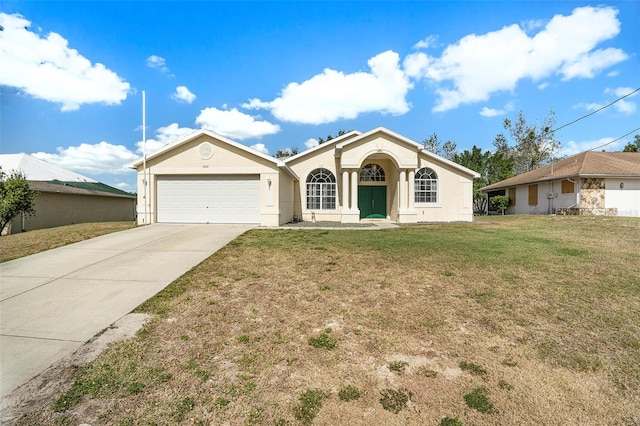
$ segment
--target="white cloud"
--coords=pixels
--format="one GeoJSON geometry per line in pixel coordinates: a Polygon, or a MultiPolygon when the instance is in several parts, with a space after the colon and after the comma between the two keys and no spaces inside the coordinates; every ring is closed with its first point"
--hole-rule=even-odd
{"type": "Polygon", "coordinates": [[[399,65],[399,55],[392,51],[386,51],[371,58],[368,62],[371,72],[359,72],[348,74],[327,68],[321,73],[301,83],[290,83],[282,91],[280,97],[268,102],[255,99],[241,106],[250,109],[268,109],[278,119],[282,121],[311,124],[319,124],[331,122],[341,119],[355,119],[360,113],[373,112],[388,113],[397,115],[406,113],[410,108],[404,97],[413,86],[399,65]]]}
{"type": "Polygon", "coordinates": [[[546,22],[543,20],[530,20],[522,23],[521,26],[525,31],[530,32],[531,32],[539,28],[540,28],[544,27],[546,22]]]}
{"type": "Polygon", "coordinates": [[[547,82],[543,82],[545,83],[542,83],[537,86],[539,90],[543,90],[547,88],[549,85],[549,83],[547,82]]]}
{"type": "MultiPolygon", "coordinates": [[[[560,149],[559,154],[561,156],[570,156],[598,147],[600,147],[615,139],[613,136],[590,141],[569,141],[560,149]]],[[[610,151],[619,151],[624,145],[624,141],[618,141],[597,149],[599,151],[603,150],[610,151]]]]}
{"type": "Polygon", "coordinates": [[[190,104],[196,99],[196,95],[189,91],[189,89],[185,86],[177,86],[176,88],[176,92],[172,95],[172,99],[190,104]]]}
{"type": "Polygon", "coordinates": [[[20,15],[0,13],[0,25],[4,28],[0,33],[0,61],[2,68],[0,75],[0,84],[15,87],[36,98],[62,104],[61,111],[77,110],[82,104],[97,103],[117,105],[126,98],[131,86],[126,81],[100,63],[93,64],[74,49],[68,48],[68,41],[59,34],[52,32],[43,37],[28,30],[32,23],[20,15]]]}
{"type": "Polygon", "coordinates": [[[51,153],[39,152],[32,154],[35,157],[50,163],[55,164],[63,168],[81,173],[92,174],[120,174],[132,172],[127,168],[127,164],[137,159],[137,155],[122,145],[114,145],[103,141],[96,144],[81,143],[79,146],[70,146],[66,148],[60,147],[56,148],[57,153],[51,153]]]}
{"type": "Polygon", "coordinates": [[[472,34],[464,37],[454,44],[447,46],[440,57],[432,57],[420,52],[408,55],[404,60],[405,68],[410,76],[430,80],[437,85],[436,92],[439,97],[433,111],[446,111],[464,104],[485,101],[494,93],[500,91],[513,91],[520,80],[528,78],[534,81],[557,74],[564,80],[576,78],[592,78],[595,74],[629,57],[622,50],[615,48],[592,50],[600,43],[616,36],[620,31],[620,23],[616,16],[619,11],[610,7],[576,7],[570,16],[556,15],[535,35],[529,36],[526,31],[534,29],[540,23],[528,24],[525,29],[515,24],[481,35],[472,34]]]}
{"type": "Polygon", "coordinates": [[[268,155],[269,153],[268,149],[265,144],[261,143],[256,143],[258,144],[251,145],[250,148],[252,148],[258,151],[268,155]]]}
{"type": "Polygon", "coordinates": [[[606,74],[607,77],[614,77],[619,75],[619,72],[617,70],[613,70],[606,74]]]}
{"type": "MultiPolygon", "coordinates": [[[[146,140],[146,153],[149,155],[159,150],[166,145],[175,141],[195,131],[196,129],[185,127],[180,127],[177,123],[173,123],[167,126],[158,128],[155,132],[155,137],[146,140]]],[[[139,155],[143,155],[143,142],[139,140],[136,144],[136,151],[139,155]]]]}
{"type": "Polygon", "coordinates": [[[311,138],[304,142],[305,147],[308,149],[312,148],[319,145],[319,141],[317,139],[311,138]]]}
{"type": "Polygon", "coordinates": [[[574,78],[593,78],[599,72],[613,64],[623,61],[628,57],[624,52],[619,49],[611,48],[607,48],[584,54],[579,57],[572,63],[567,63],[562,67],[560,71],[563,75],[562,80],[565,81],[574,78]]]}
{"type": "MultiPolygon", "coordinates": [[[[638,95],[639,92],[637,92],[617,102],[612,106],[619,112],[628,115],[635,113],[637,109],[637,106],[635,102],[630,101],[630,99],[638,95]]],[[[611,89],[609,88],[605,90],[605,94],[612,94],[619,98],[624,96],[634,91],[636,89],[629,87],[617,87],[619,88],[611,89]]]]}
{"type": "Polygon", "coordinates": [[[429,72],[431,63],[431,59],[426,53],[418,52],[420,53],[411,54],[406,56],[403,62],[403,67],[407,76],[413,78],[420,79],[418,78],[427,77],[424,72],[429,72]]]}
{"type": "MultiPolygon", "coordinates": [[[[629,99],[638,95],[638,91],[636,93],[618,101],[611,106],[613,108],[620,113],[627,115],[634,114],[637,110],[637,104],[629,99]]],[[[600,103],[595,102],[589,103],[581,103],[574,106],[574,108],[583,108],[588,111],[595,111],[611,103],[613,99],[600,103]]],[[[614,89],[608,88],[603,92],[608,95],[613,95],[617,98],[620,98],[632,92],[635,89],[628,87],[619,87],[614,89]]]]}
{"type": "Polygon", "coordinates": [[[480,110],[479,114],[485,117],[493,117],[505,114],[505,110],[499,110],[492,108],[484,107],[480,110]]]}
{"type": "Polygon", "coordinates": [[[113,186],[121,190],[128,192],[135,192],[136,189],[132,187],[133,186],[129,183],[125,182],[118,182],[120,183],[115,183],[113,186]]]}
{"type": "Polygon", "coordinates": [[[427,49],[430,47],[434,46],[437,40],[437,35],[429,35],[424,39],[416,43],[413,47],[415,49],[427,49]]]}
{"type": "Polygon", "coordinates": [[[170,74],[170,70],[169,69],[166,65],[166,61],[163,57],[155,55],[152,55],[147,58],[146,62],[148,67],[156,69],[158,69],[164,73],[170,74]]]}
{"type": "Polygon", "coordinates": [[[195,122],[202,127],[210,130],[221,135],[240,140],[254,138],[259,138],[266,135],[277,134],[280,130],[280,126],[271,123],[241,112],[234,108],[230,110],[220,110],[214,107],[202,109],[195,122]]]}

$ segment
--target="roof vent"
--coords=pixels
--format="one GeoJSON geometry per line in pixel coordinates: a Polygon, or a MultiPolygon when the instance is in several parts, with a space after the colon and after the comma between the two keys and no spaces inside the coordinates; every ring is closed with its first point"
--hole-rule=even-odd
{"type": "Polygon", "coordinates": [[[206,160],[210,159],[213,155],[214,151],[214,148],[212,144],[208,142],[202,142],[198,147],[198,154],[201,159],[206,160]]]}

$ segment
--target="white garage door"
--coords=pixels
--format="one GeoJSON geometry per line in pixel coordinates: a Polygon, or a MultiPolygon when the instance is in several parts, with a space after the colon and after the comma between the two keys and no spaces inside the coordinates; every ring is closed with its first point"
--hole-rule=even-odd
{"type": "Polygon", "coordinates": [[[259,175],[244,175],[236,176],[159,176],[157,182],[157,222],[194,223],[260,223],[260,211],[259,204],[260,196],[259,175]]]}

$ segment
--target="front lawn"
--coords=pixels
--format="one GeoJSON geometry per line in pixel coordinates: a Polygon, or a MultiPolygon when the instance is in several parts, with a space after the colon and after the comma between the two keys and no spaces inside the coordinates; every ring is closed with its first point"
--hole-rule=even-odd
{"type": "Polygon", "coordinates": [[[180,278],[137,310],[153,314],[153,320],[133,339],[114,345],[94,362],[77,370],[74,386],[56,396],[49,405],[25,416],[19,424],[175,424],[355,425],[638,424],[640,416],[640,220],[618,218],[505,216],[478,219],[475,224],[414,226],[387,230],[251,230],[180,278]]]}
{"type": "Polygon", "coordinates": [[[110,233],[131,228],[136,226],[133,221],[127,221],[125,222],[105,222],[76,224],[51,228],[34,230],[22,233],[17,233],[0,237],[0,262],[4,262],[77,242],[110,233]]]}

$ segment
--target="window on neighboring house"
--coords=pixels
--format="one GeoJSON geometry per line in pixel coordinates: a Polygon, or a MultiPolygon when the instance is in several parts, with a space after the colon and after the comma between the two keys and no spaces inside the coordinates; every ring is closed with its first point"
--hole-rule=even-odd
{"type": "Polygon", "coordinates": [[[308,176],[306,182],[306,205],[308,210],[334,210],[336,207],[336,178],[332,172],[322,167],[311,172],[308,176]]]}
{"type": "Polygon", "coordinates": [[[420,168],[415,174],[415,203],[433,203],[437,202],[437,176],[434,170],[427,168],[420,168]]]}
{"type": "Polygon", "coordinates": [[[572,182],[568,180],[563,180],[562,182],[562,186],[561,191],[563,194],[570,193],[574,193],[574,182],[572,182]]]}
{"type": "Polygon", "coordinates": [[[529,185],[528,190],[529,188],[528,196],[529,194],[529,205],[537,205],[538,203],[538,185],[536,184],[532,184],[534,185],[529,185]]]}
{"type": "Polygon", "coordinates": [[[377,164],[373,163],[369,163],[362,168],[360,172],[360,181],[376,181],[381,182],[385,181],[385,173],[382,167],[377,164]]]}
{"type": "Polygon", "coordinates": [[[516,188],[509,188],[508,193],[509,202],[509,206],[513,207],[514,206],[516,205],[516,188]]]}

